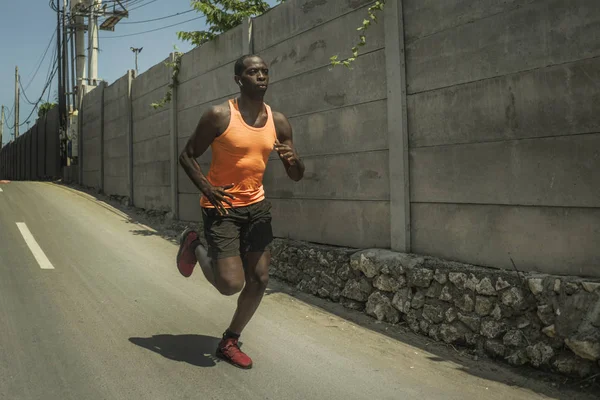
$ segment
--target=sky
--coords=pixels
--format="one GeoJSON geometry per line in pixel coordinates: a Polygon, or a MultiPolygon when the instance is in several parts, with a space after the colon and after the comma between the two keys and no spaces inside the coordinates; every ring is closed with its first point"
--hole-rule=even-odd
{"type": "MultiPolygon", "coordinates": [[[[110,84],[125,74],[127,70],[135,68],[135,56],[130,47],[144,48],[138,57],[138,69],[140,74],[166,58],[174,49],[175,44],[181,52],[187,52],[193,48],[189,43],[180,41],[175,32],[201,30],[206,28],[204,18],[189,21],[202,15],[191,10],[190,0],[131,0],[130,16],[117,24],[114,32],[100,31],[99,48],[98,76],[110,84]],[[143,22],[149,20],[162,18],[183,12],[187,13],[155,21],[143,22]],[[177,25],[153,32],[141,33],[175,24],[177,25]],[[121,35],[133,35],[125,37],[117,37],[121,35]]],[[[10,2],[10,6],[2,5],[0,16],[0,104],[5,106],[6,119],[2,141],[4,146],[11,139],[13,131],[7,128],[13,126],[14,116],[15,84],[15,67],[18,66],[21,82],[27,97],[34,104],[41,96],[49,74],[52,54],[56,47],[56,38],[50,40],[57,26],[57,16],[46,0],[21,0],[10,2]]],[[[37,115],[21,90],[20,111],[20,135],[28,130],[26,122],[29,116],[29,127],[34,126],[37,115]]],[[[44,102],[50,95],[50,101],[55,101],[57,90],[57,82],[56,77],[42,98],[44,102]]],[[[275,5],[275,0],[266,0],[271,6],[275,5]]]]}

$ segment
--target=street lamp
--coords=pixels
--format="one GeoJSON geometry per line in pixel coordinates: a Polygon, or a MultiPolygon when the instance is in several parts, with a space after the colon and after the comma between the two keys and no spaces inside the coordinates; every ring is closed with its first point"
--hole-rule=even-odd
{"type": "Polygon", "coordinates": [[[138,54],[142,52],[143,47],[141,48],[137,48],[131,47],[131,51],[135,53],[135,65],[136,77],[138,74],[138,54]]]}

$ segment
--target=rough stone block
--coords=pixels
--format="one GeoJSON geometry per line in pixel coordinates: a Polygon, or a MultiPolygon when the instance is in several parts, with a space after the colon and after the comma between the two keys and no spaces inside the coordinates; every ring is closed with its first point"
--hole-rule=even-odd
{"type": "Polygon", "coordinates": [[[373,289],[369,281],[365,279],[361,279],[359,280],[349,280],[346,285],[342,292],[342,296],[352,300],[363,302],[367,301],[373,289]]]}
{"type": "Polygon", "coordinates": [[[490,354],[493,356],[498,357],[504,357],[504,355],[506,351],[506,347],[501,343],[497,341],[489,339],[485,341],[485,348],[488,352],[490,354]]]}
{"type": "MultiPolygon", "coordinates": [[[[426,304],[423,309],[423,315],[422,313],[424,319],[431,323],[438,324],[444,321],[444,310],[439,306],[434,306],[426,304]]],[[[424,331],[428,331],[428,329],[421,329],[424,331]]]]}
{"type": "Polygon", "coordinates": [[[399,322],[399,314],[397,310],[393,308],[391,302],[389,298],[380,292],[374,292],[369,296],[368,301],[366,305],[366,313],[377,318],[377,320],[382,321],[386,321],[394,324],[399,322]]]}
{"type": "Polygon", "coordinates": [[[481,329],[480,333],[484,336],[489,339],[494,339],[498,337],[503,333],[506,332],[506,328],[505,324],[492,319],[484,319],[481,324],[481,329]]]}
{"type": "Polygon", "coordinates": [[[456,299],[455,302],[456,307],[457,307],[464,312],[468,313],[473,311],[474,309],[474,304],[475,304],[471,295],[467,294],[463,294],[463,295],[456,299]]]}
{"type": "Polygon", "coordinates": [[[415,268],[409,270],[407,274],[408,282],[409,285],[412,286],[425,288],[429,287],[433,278],[433,271],[429,269],[425,268],[415,268]]]}
{"type": "Polygon", "coordinates": [[[374,280],[373,285],[374,287],[382,291],[389,292],[394,292],[398,290],[404,283],[405,285],[405,279],[401,278],[403,281],[398,280],[388,275],[380,275],[374,280]]]}
{"type": "Polygon", "coordinates": [[[486,316],[490,314],[492,311],[495,305],[496,304],[494,299],[489,297],[479,296],[476,297],[475,307],[475,311],[478,315],[482,316],[486,316]]]}
{"type": "Polygon", "coordinates": [[[554,355],[554,350],[549,346],[542,342],[540,342],[532,346],[528,346],[526,351],[532,365],[538,367],[545,365],[551,360],[554,355]]]}

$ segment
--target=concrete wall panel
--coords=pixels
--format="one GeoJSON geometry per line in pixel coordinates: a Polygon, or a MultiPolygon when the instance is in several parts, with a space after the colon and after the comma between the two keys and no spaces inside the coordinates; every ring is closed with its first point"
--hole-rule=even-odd
{"type": "Polygon", "coordinates": [[[137,165],[154,162],[169,161],[170,157],[169,151],[170,147],[170,136],[162,136],[159,137],[135,143],[133,149],[134,165],[137,165]]]}
{"type": "MultiPolygon", "coordinates": [[[[372,3],[372,0],[346,0],[342,1],[324,0],[288,0],[285,4],[275,7],[263,15],[255,19],[253,24],[254,36],[254,48],[255,52],[261,51],[282,41],[306,31],[318,25],[336,18],[346,13],[351,12],[368,4],[372,3]]],[[[355,31],[355,29],[350,29],[350,31],[355,31]]]]}
{"type": "Polygon", "coordinates": [[[167,186],[134,186],[134,202],[136,207],[155,210],[166,210],[170,209],[170,188],[167,186]]]}
{"type": "Polygon", "coordinates": [[[47,143],[46,149],[47,153],[46,164],[46,176],[53,178],[61,176],[62,170],[60,163],[60,153],[59,130],[59,116],[58,107],[55,107],[47,112],[47,127],[46,131],[47,143]]]}
{"type": "Polygon", "coordinates": [[[463,25],[485,18],[492,17],[527,5],[537,0],[480,0],[476,1],[468,0],[403,0],[405,36],[407,42],[411,42],[416,39],[463,25]]]}
{"type": "Polygon", "coordinates": [[[388,149],[387,114],[386,100],[378,100],[372,102],[334,109],[324,112],[309,114],[288,118],[293,130],[293,136],[295,147],[301,156],[343,153],[388,149]]]}
{"type": "MultiPolygon", "coordinates": [[[[271,83],[321,67],[330,65],[330,59],[332,55],[339,54],[341,59],[351,55],[351,49],[357,42],[357,36],[348,33],[354,31],[348,27],[360,27],[366,16],[366,8],[360,9],[318,26],[300,35],[284,41],[259,53],[270,67],[271,83]]],[[[367,53],[384,47],[384,22],[382,16],[378,23],[371,26],[369,30],[367,44],[361,48],[361,53],[367,53]]]]}
{"type": "Polygon", "coordinates": [[[288,79],[277,82],[270,87],[266,100],[275,110],[283,113],[289,117],[310,113],[319,112],[362,103],[379,100],[386,98],[385,59],[384,51],[380,50],[359,57],[353,65],[353,69],[336,68],[331,71],[325,67],[288,79]]]}
{"type": "MultiPolygon", "coordinates": [[[[127,157],[116,157],[111,159],[105,166],[105,179],[109,178],[122,178],[126,179],[127,175],[127,157]]],[[[106,191],[108,193],[114,193],[106,191]]]]}
{"type": "Polygon", "coordinates": [[[178,109],[182,110],[202,104],[239,92],[239,89],[235,83],[234,78],[234,63],[229,63],[197,77],[192,78],[178,87],[178,109]]]}
{"type": "Polygon", "coordinates": [[[137,100],[161,87],[169,84],[172,76],[172,69],[166,66],[164,62],[169,61],[169,56],[145,72],[134,79],[132,87],[132,99],[137,100]]]}
{"type": "Polygon", "coordinates": [[[600,82],[600,59],[596,58],[467,84],[455,87],[408,96],[408,110],[411,147],[479,142],[600,132],[600,117],[596,105],[600,103],[600,93],[596,88],[595,82],[600,82]]]}
{"type": "Polygon", "coordinates": [[[411,150],[411,201],[423,202],[498,204],[574,207],[600,207],[600,134],[578,136],[450,146],[420,148],[411,150]]]}
{"type": "Polygon", "coordinates": [[[179,201],[180,219],[184,221],[194,221],[198,222],[202,221],[202,217],[200,203],[200,196],[197,192],[196,194],[183,193],[179,195],[179,201]]]}
{"type": "Polygon", "coordinates": [[[387,151],[376,151],[304,158],[304,163],[306,168],[303,180],[296,182],[289,179],[279,159],[270,160],[264,179],[265,190],[268,197],[275,198],[362,200],[370,200],[389,201],[389,163],[387,151]]]}
{"type": "Polygon", "coordinates": [[[170,132],[170,114],[166,111],[162,111],[142,120],[133,121],[133,142],[136,143],[163,136],[168,136],[170,132]]]}
{"type": "Polygon", "coordinates": [[[412,204],[411,217],[413,252],[441,257],[452,260],[490,267],[512,269],[511,256],[519,271],[536,271],[550,274],[592,276],[600,277],[598,243],[600,243],[600,209],[554,208],[483,205],[423,204],[412,204]]]}
{"type": "Polygon", "coordinates": [[[89,187],[98,188],[100,185],[100,176],[99,171],[83,171],[83,185],[89,187]]]}
{"type": "Polygon", "coordinates": [[[334,245],[362,248],[378,247],[389,248],[390,244],[389,213],[389,202],[379,201],[346,201],[324,200],[271,199],[273,220],[274,236],[334,245]]]}
{"type": "MultiPolygon", "coordinates": [[[[169,111],[173,103],[169,102],[157,109],[152,108],[152,104],[160,102],[164,97],[167,92],[168,88],[165,84],[153,90],[148,92],[143,95],[132,100],[132,112],[134,124],[140,121],[154,116],[169,111]]],[[[168,120],[168,113],[166,117],[168,120]]]]}
{"type": "Polygon", "coordinates": [[[83,170],[88,172],[95,171],[98,173],[100,172],[100,163],[101,159],[100,146],[100,138],[96,136],[96,138],[86,141],[86,145],[83,150],[83,157],[84,159],[83,170]]]}
{"type": "Polygon", "coordinates": [[[37,151],[37,174],[38,178],[42,178],[45,174],[45,167],[46,163],[45,160],[47,156],[46,151],[46,129],[45,118],[40,118],[37,123],[38,130],[37,151]]]}
{"type": "Polygon", "coordinates": [[[136,163],[133,168],[134,194],[134,200],[136,207],[140,207],[146,209],[165,209],[170,207],[170,187],[171,182],[169,161],[152,161],[144,164],[136,163]]]}
{"type": "Polygon", "coordinates": [[[432,35],[416,41],[406,47],[408,93],[415,93],[542,67],[549,65],[571,62],[600,55],[600,14],[597,0],[550,0],[534,2],[521,8],[432,35]]]}
{"type": "Polygon", "coordinates": [[[231,30],[220,35],[214,40],[194,49],[183,55],[178,78],[179,82],[183,84],[190,79],[194,78],[238,59],[243,54],[242,44],[243,25],[239,26],[231,30]]]}
{"type": "Polygon", "coordinates": [[[120,136],[113,139],[107,140],[105,142],[105,161],[117,158],[128,157],[127,138],[126,136],[120,136]]]}

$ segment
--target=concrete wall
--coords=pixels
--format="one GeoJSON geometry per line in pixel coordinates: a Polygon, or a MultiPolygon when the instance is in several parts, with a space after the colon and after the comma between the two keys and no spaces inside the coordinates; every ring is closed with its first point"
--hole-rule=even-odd
{"type": "MultiPolygon", "coordinates": [[[[600,10],[594,0],[520,0],[467,2],[460,0],[388,0],[385,13],[368,31],[368,41],[351,69],[329,67],[329,58],[336,53],[343,59],[359,38],[355,28],[361,25],[371,1],[322,1],[290,0],[252,21],[252,31],[246,23],[183,56],[174,101],[155,111],[150,105],[165,96],[172,71],[161,62],[133,81],[131,99],[131,128],[126,123],[123,79],[106,89],[86,95],[83,116],[83,172],[86,185],[99,187],[104,164],[106,193],[123,195],[132,191],[136,207],[170,210],[182,220],[201,221],[198,192],[176,161],[204,111],[237,95],[233,77],[233,62],[245,52],[257,52],[270,64],[272,82],[266,99],[273,109],[284,113],[293,125],[295,143],[306,164],[305,180],[296,183],[289,180],[274,153],[263,181],[272,204],[276,236],[341,246],[402,249],[483,266],[506,268],[562,274],[598,276],[600,231],[599,174],[600,115],[593,106],[600,100],[595,84],[600,77],[600,10]],[[125,178],[127,132],[132,136],[132,185],[125,178]],[[103,154],[100,137],[105,137],[103,154]]],[[[210,151],[199,160],[205,173],[209,172],[210,151]]]]}
{"type": "Polygon", "coordinates": [[[600,155],[600,115],[594,107],[600,99],[596,84],[600,77],[600,9],[596,0],[571,0],[483,2],[405,0],[408,103],[413,251],[486,266],[512,268],[511,257],[519,269],[552,273],[598,276],[600,232],[600,155]]]}
{"type": "Polygon", "coordinates": [[[87,187],[102,188],[102,153],[103,155],[102,139],[103,107],[104,85],[101,83],[100,85],[89,92],[84,97],[82,108],[83,117],[83,121],[81,129],[82,134],[81,136],[82,144],[81,155],[83,172],[82,177],[82,184],[87,187]]]}
{"type": "Polygon", "coordinates": [[[59,112],[58,107],[54,107],[53,109],[49,110],[46,116],[46,146],[45,150],[46,154],[46,166],[44,178],[50,179],[51,178],[60,177],[62,173],[60,154],[59,120],[59,112]]]}
{"type": "Polygon", "coordinates": [[[121,196],[129,196],[128,168],[129,156],[128,139],[130,119],[129,108],[130,108],[129,85],[129,76],[125,75],[110,86],[106,87],[104,93],[104,111],[103,115],[104,123],[103,131],[104,145],[104,192],[121,196]]]}
{"type": "Polygon", "coordinates": [[[169,115],[171,104],[157,110],[151,107],[152,103],[160,101],[167,91],[172,71],[163,63],[159,63],[146,72],[135,79],[132,86],[133,144],[133,197],[135,206],[146,209],[168,209],[170,205],[169,197],[170,185],[170,161],[169,145],[170,123],[169,115]]]}
{"type": "Polygon", "coordinates": [[[37,119],[36,123],[28,131],[23,133],[15,140],[9,143],[0,150],[0,177],[4,179],[21,180],[52,179],[61,176],[58,124],[58,111],[55,107],[44,117],[37,119]]]}

